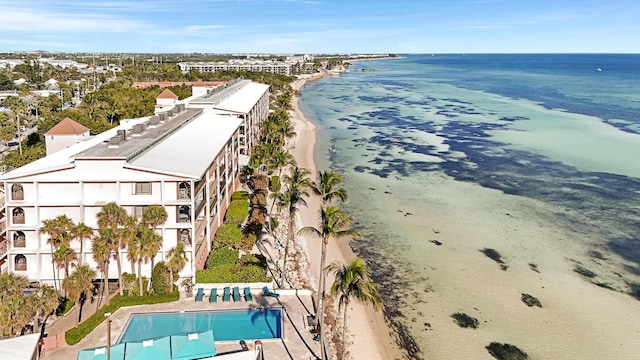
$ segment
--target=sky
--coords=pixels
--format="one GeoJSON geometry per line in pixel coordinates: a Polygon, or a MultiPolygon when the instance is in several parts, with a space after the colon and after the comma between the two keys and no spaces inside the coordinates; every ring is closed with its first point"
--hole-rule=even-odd
{"type": "Polygon", "coordinates": [[[640,53],[640,1],[636,0],[310,0],[146,0],[132,1],[108,0],[0,0],[0,51],[122,52],[135,53],[308,53],[312,54],[387,53],[640,53]]]}

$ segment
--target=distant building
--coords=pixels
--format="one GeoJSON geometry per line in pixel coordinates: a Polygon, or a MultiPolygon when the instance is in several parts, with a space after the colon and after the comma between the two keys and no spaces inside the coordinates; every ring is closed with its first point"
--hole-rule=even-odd
{"type": "Polygon", "coordinates": [[[235,59],[227,62],[182,62],[178,63],[179,70],[185,73],[187,73],[194,69],[204,73],[208,72],[225,71],[231,70],[240,71],[247,71],[264,72],[277,73],[287,75],[291,75],[292,67],[296,63],[287,61],[283,62],[279,61],[259,60],[239,60],[235,59]]]}

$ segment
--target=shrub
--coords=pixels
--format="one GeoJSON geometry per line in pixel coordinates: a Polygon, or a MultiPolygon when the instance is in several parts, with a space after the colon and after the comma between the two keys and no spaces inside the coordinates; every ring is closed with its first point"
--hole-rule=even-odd
{"type": "Polygon", "coordinates": [[[240,251],[224,247],[212,250],[209,255],[206,264],[206,268],[211,268],[215,266],[224,265],[229,265],[236,264],[238,260],[239,252],[240,251]]]}
{"type": "Polygon", "coordinates": [[[223,224],[217,231],[215,237],[215,241],[219,244],[223,246],[228,246],[233,248],[237,248],[242,241],[243,237],[242,230],[239,224],[223,224]]]}
{"type": "Polygon", "coordinates": [[[164,261],[161,261],[155,265],[152,274],[152,288],[155,294],[161,295],[166,294],[171,292],[170,283],[169,285],[170,280],[169,271],[164,261]]]}
{"type": "Polygon", "coordinates": [[[233,283],[256,282],[268,282],[272,280],[266,274],[266,270],[258,266],[251,265],[249,266],[243,266],[236,264],[231,265],[223,265],[215,266],[211,268],[203,270],[198,270],[196,273],[196,283],[233,283]]]}
{"type": "Polygon", "coordinates": [[[170,302],[179,300],[179,292],[173,292],[168,294],[162,295],[134,296],[123,296],[117,295],[112,298],[109,304],[102,307],[93,315],[77,326],[65,332],[65,341],[70,345],[76,344],[92,331],[100,324],[106,320],[105,313],[113,313],[117,310],[122,307],[138,305],[145,305],[170,302]]]}
{"type": "Polygon", "coordinates": [[[230,224],[242,224],[248,216],[249,211],[248,202],[245,200],[237,200],[231,202],[226,212],[225,217],[225,223],[230,224]]]}
{"type": "Polygon", "coordinates": [[[248,192],[246,191],[237,191],[233,193],[232,192],[231,201],[240,200],[248,200],[249,196],[248,192]]]}

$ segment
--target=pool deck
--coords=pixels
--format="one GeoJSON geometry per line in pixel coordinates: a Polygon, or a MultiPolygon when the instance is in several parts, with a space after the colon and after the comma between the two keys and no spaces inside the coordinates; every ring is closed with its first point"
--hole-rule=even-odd
{"type": "MultiPolygon", "coordinates": [[[[307,290],[288,290],[277,292],[281,294],[278,299],[254,293],[252,302],[241,301],[237,302],[223,302],[220,297],[216,303],[210,303],[207,295],[201,302],[196,302],[194,297],[185,297],[176,302],[159,304],[134,306],[119,309],[111,317],[111,340],[113,344],[119,338],[132,313],[168,312],[173,311],[219,310],[232,309],[256,309],[261,307],[274,308],[283,308],[284,338],[275,340],[263,340],[262,345],[265,359],[302,359],[306,360],[319,358],[320,344],[313,340],[314,335],[306,327],[304,320],[308,314],[313,312],[311,292],[307,290]]],[[[107,323],[103,322],[76,345],[70,346],[65,344],[55,349],[47,350],[42,359],[76,359],[79,351],[83,349],[105,346],[107,342],[107,323]]],[[[219,355],[244,351],[254,351],[254,340],[246,341],[224,341],[216,342],[216,349],[219,355]]]]}

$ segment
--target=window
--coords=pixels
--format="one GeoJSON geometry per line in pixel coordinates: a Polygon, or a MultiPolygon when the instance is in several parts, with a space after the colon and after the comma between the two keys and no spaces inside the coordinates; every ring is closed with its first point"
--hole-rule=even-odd
{"type": "Polygon", "coordinates": [[[14,209],[13,208],[12,214],[13,224],[25,224],[25,216],[24,211],[22,208],[18,207],[14,209]]]}
{"type": "Polygon", "coordinates": [[[26,258],[24,255],[18,254],[20,255],[16,255],[14,264],[15,266],[15,270],[18,271],[26,271],[27,269],[27,263],[26,258]]]}
{"type": "Polygon", "coordinates": [[[13,234],[14,247],[22,247],[22,248],[26,247],[26,239],[25,235],[22,231],[18,231],[13,234]]]}
{"type": "Polygon", "coordinates": [[[144,211],[145,210],[147,206],[134,206],[134,215],[138,220],[142,219],[144,211]]]}
{"type": "Polygon", "coordinates": [[[24,192],[23,188],[21,184],[13,184],[11,188],[12,190],[12,200],[24,200],[24,192]]]}
{"type": "Polygon", "coordinates": [[[134,194],[151,194],[151,183],[149,182],[137,182],[139,183],[135,183],[134,194]]]}

